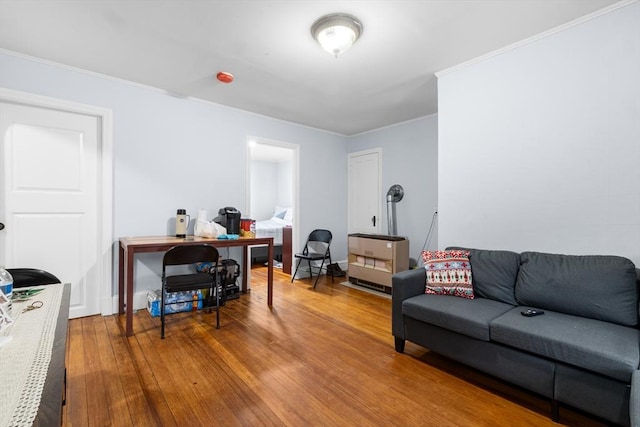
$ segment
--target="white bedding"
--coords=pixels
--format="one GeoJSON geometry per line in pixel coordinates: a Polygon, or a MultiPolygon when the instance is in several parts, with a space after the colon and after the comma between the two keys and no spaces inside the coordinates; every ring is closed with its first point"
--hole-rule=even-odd
{"type": "Polygon", "coordinates": [[[284,220],[277,217],[273,217],[267,220],[256,221],[256,237],[274,237],[274,245],[282,245],[282,241],[283,227],[291,224],[284,220]]]}

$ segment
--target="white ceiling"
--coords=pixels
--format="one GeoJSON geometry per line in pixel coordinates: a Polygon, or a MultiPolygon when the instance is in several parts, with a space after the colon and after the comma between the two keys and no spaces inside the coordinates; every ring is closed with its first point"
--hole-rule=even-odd
{"type": "Polygon", "coordinates": [[[617,0],[399,0],[381,1],[237,0],[170,0],[166,1],[122,0],[0,0],[0,48],[159,88],[179,97],[193,97],[345,135],[350,135],[434,113],[438,107],[434,73],[538,34],[612,4],[617,0]],[[364,24],[363,36],[352,48],[337,59],[320,48],[310,35],[310,27],[319,16],[335,12],[345,12],[357,16],[364,24]],[[219,70],[234,73],[235,82],[223,85],[214,77],[219,70]]]}

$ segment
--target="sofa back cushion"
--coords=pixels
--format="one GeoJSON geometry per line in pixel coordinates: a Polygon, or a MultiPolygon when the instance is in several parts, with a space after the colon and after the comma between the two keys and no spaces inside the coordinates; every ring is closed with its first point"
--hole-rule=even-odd
{"type": "Polygon", "coordinates": [[[522,252],[521,257],[521,264],[515,288],[516,299],[520,304],[630,326],[635,326],[638,322],[638,291],[635,267],[631,261],[625,258],[616,256],[580,256],[562,255],[531,252],[522,252]]]}
{"type": "Polygon", "coordinates": [[[501,250],[489,250],[477,249],[455,248],[469,251],[469,260],[471,267],[473,282],[474,296],[491,299],[513,305],[517,305],[515,294],[515,285],[520,264],[520,255],[514,252],[501,250]]]}

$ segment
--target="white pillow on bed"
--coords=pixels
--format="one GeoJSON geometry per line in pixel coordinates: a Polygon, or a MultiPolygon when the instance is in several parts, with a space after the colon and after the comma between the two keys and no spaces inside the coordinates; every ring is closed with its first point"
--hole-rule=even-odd
{"type": "Polygon", "coordinates": [[[278,206],[276,206],[274,212],[273,217],[278,217],[276,218],[284,219],[285,216],[288,209],[289,208],[278,206]]]}
{"type": "Polygon", "coordinates": [[[293,208],[289,207],[284,207],[276,206],[274,213],[273,218],[276,218],[283,219],[287,225],[292,225],[293,219],[293,208]]]}

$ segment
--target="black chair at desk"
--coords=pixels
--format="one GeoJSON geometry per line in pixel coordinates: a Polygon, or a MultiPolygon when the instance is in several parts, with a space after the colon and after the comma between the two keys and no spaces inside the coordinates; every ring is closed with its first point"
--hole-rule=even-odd
{"type": "Polygon", "coordinates": [[[60,283],[60,280],[52,274],[44,270],[32,268],[7,268],[6,270],[10,273],[13,279],[13,288],[19,288],[33,286],[39,286],[60,283]]]}
{"type": "Polygon", "coordinates": [[[219,312],[220,302],[220,298],[224,298],[224,292],[219,289],[217,276],[219,255],[217,248],[207,244],[195,245],[175,246],[167,251],[164,255],[162,266],[162,279],[161,302],[160,314],[161,318],[161,338],[165,339],[165,307],[166,303],[165,299],[167,292],[190,291],[195,291],[206,288],[209,289],[208,299],[212,302],[209,306],[213,305],[212,297],[215,296],[216,319],[216,329],[220,328],[219,312]],[[200,262],[207,263],[211,263],[212,267],[209,273],[173,274],[169,276],[167,267],[188,265],[192,265],[200,262]]]}

